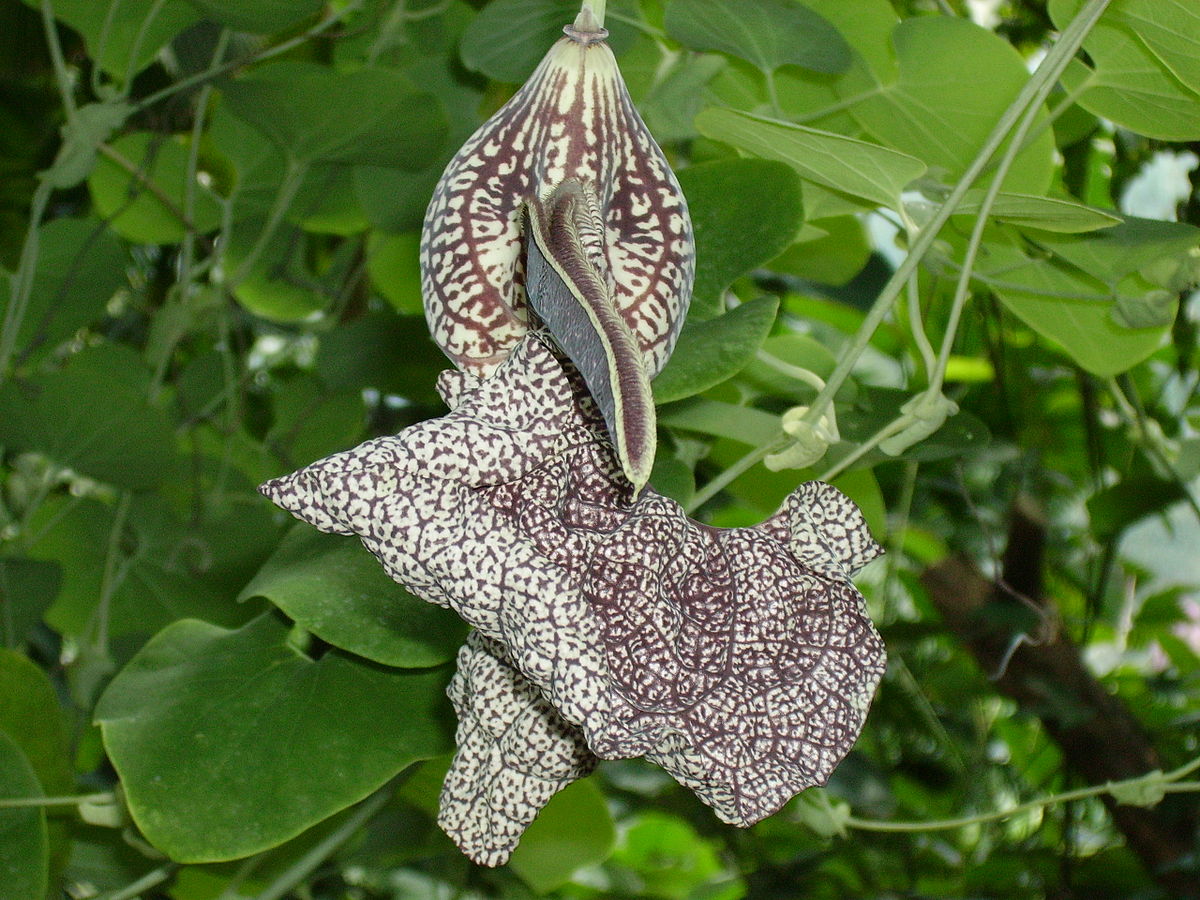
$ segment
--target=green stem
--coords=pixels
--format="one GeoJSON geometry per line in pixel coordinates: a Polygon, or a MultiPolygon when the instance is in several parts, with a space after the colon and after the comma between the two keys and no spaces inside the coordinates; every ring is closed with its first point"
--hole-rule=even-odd
{"type": "Polygon", "coordinates": [[[889,437],[900,432],[909,427],[914,421],[913,416],[903,414],[881,428],[865,442],[861,444],[845,457],[830,467],[818,477],[818,481],[828,481],[835,478],[876,447],[889,437]]]}
{"type": "Polygon", "coordinates": [[[39,228],[54,187],[47,181],[40,181],[31,201],[30,218],[17,270],[12,280],[10,298],[0,330],[0,384],[4,383],[8,375],[8,368],[31,297],[39,249],[39,228]]]}
{"type": "Polygon", "coordinates": [[[685,506],[685,512],[689,514],[693,513],[709,500],[744,473],[763,460],[768,455],[784,445],[782,431],[777,438],[753,450],[732,464],[711,480],[701,489],[697,491],[690,501],[685,506]]]}
{"type": "Polygon", "coordinates": [[[581,7],[581,12],[585,9],[589,7],[597,23],[600,27],[604,27],[607,0],[583,0],[581,7]]]}
{"type": "Polygon", "coordinates": [[[1124,780],[1055,794],[1025,802],[1006,810],[995,810],[975,815],[938,820],[901,822],[862,819],[852,816],[845,819],[846,828],[865,831],[902,833],[915,833],[955,829],[967,826],[1005,819],[1013,816],[1047,807],[1103,795],[1126,788],[1134,788],[1144,785],[1162,784],[1163,793],[1187,793],[1200,792],[1200,782],[1181,780],[1200,767],[1200,757],[1184,766],[1167,773],[1154,772],[1124,780]]]}
{"type": "Polygon", "coordinates": [[[393,780],[367,799],[339,827],[282,873],[263,891],[259,894],[256,900],[279,900],[310,874],[361,827],[383,808],[390,798],[395,784],[393,780]]]}
{"type": "Polygon", "coordinates": [[[57,83],[68,121],[73,120],[76,110],[70,79],[59,39],[51,0],[41,0],[40,9],[42,16],[43,27],[55,74],[57,83]]]}
{"type": "Polygon", "coordinates": [[[308,164],[292,159],[288,162],[285,177],[269,213],[267,221],[253,247],[232,275],[227,279],[225,287],[230,293],[250,274],[270,242],[289,209],[302,183],[308,168],[308,164]]]}
{"type": "Polygon", "coordinates": [[[130,54],[126,64],[125,80],[123,85],[122,96],[127,99],[133,83],[134,77],[137,73],[137,59],[143,43],[150,27],[165,4],[165,0],[156,0],[142,18],[139,28],[130,50],[130,54]]]}
{"type": "MultiPolygon", "coordinates": [[[[971,232],[952,303],[951,310],[937,362],[937,367],[930,379],[929,391],[940,392],[943,386],[945,373],[969,292],[971,278],[989,218],[1004,181],[1019,154],[1043,104],[1049,96],[1066,66],[1074,56],[1074,51],[1070,56],[1062,55],[1056,59],[1028,105],[996,167],[995,173],[984,194],[971,232]]],[[[1101,6],[1095,18],[1104,10],[1101,6]]]]}
{"type": "Polygon", "coordinates": [[[819,391],[825,386],[825,381],[813,372],[800,366],[796,366],[778,358],[766,351],[760,349],[756,354],[757,358],[766,365],[787,376],[803,382],[819,391]]]}
{"type": "Polygon", "coordinates": [[[116,803],[116,796],[112,791],[87,795],[46,797],[11,798],[0,799],[0,809],[7,809],[35,807],[39,808],[69,806],[78,806],[88,804],[100,805],[116,803]]]}
{"type": "Polygon", "coordinates": [[[933,245],[939,233],[1032,102],[1048,84],[1052,87],[1061,71],[1078,50],[1085,36],[1111,0],[1090,0],[1083,10],[1073,19],[1014,101],[1005,111],[971,164],[945,201],[921,230],[905,258],[890,278],[866,316],[849,348],[840,359],[829,379],[825,390],[820,393],[804,417],[812,425],[818,421],[848,377],[877,329],[889,312],[910,278],[933,245]]]}
{"type": "Polygon", "coordinates": [[[279,44],[252,55],[210,68],[166,87],[138,101],[133,107],[132,115],[142,112],[149,107],[190,88],[210,82],[228,73],[254,63],[263,61],[288,52],[298,46],[319,35],[340,22],[362,5],[361,0],[356,0],[341,10],[329,16],[303,33],[279,44]]]}
{"type": "Polygon", "coordinates": [[[143,877],[121,889],[97,896],[94,900],[131,900],[170,879],[179,867],[177,863],[169,863],[148,873],[143,877]]]}

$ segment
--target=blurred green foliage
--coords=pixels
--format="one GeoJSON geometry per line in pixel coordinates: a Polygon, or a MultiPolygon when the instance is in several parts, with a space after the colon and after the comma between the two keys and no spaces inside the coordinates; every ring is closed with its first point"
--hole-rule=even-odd
{"type": "MultiPolygon", "coordinates": [[[[336,450],[441,413],[433,381],[445,365],[421,319],[416,243],[425,203],[447,159],[529,72],[578,7],[570,0],[28,0],[0,5],[0,798],[87,797],[81,802],[0,805],[0,893],[13,900],[105,896],[206,900],[252,898],[561,898],[1168,897],[1167,881],[1140,863],[1097,798],[1048,806],[999,822],[925,834],[845,831],[847,817],[927,821],[1000,809],[1082,784],[1044,728],[1045,711],[1008,700],[938,615],[920,575],[955,554],[995,575],[1012,505],[1032,497],[1046,518],[1045,595],[1106,691],[1131,710],[1168,767],[1200,753],[1200,399],[1199,203],[1184,202],[1179,223],[1116,212],[1127,185],[1200,142],[1200,16],[1170,0],[1115,0],[1034,120],[987,218],[974,263],[963,261],[994,167],[964,199],[832,401],[839,431],[825,459],[804,470],[764,468],[786,410],[809,404],[851,345],[890,272],[1030,79],[1030,66],[1085,2],[999,2],[996,23],[975,24],[960,0],[610,0],[608,26],[631,93],[677,169],[698,228],[698,295],[674,360],[655,385],[662,427],[653,484],[717,526],[757,523],[803,479],[828,474],[861,505],[890,554],[861,580],[892,660],[860,743],[830,781],[746,832],[723,826],[692,796],[645,762],[614,762],[554,799],[506,868],[473,868],[432,823],[454,727],[443,693],[463,626],[390,583],[358,544],[290,525],[253,486],[336,450]],[[959,411],[927,439],[892,457],[875,445],[909,400],[940,378],[959,411]],[[949,324],[956,282],[969,264],[970,305],[960,326],[949,324]],[[953,351],[938,373],[930,351],[949,331],[953,351]]],[[[1176,875],[1200,883],[1196,836],[1176,875]]]]}

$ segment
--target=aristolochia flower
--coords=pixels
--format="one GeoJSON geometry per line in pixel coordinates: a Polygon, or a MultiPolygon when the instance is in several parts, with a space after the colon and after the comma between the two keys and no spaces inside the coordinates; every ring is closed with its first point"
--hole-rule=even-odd
{"type": "Polygon", "coordinates": [[[464,649],[451,695],[460,714],[459,751],[444,788],[440,821],[470,856],[488,865],[504,862],[523,829],[555,790],[588,771],[594,759],[644,756],[662,766],[732,824],[748,825],[775,811],[802,788],[824,782],[855,740],[884,667],[884,649],[849,576],[880,552],[855,505],[832,487],[814,481],[801,486],[772,518],[753,528],[718,530],[690,520],[675,502],[646,490],[636,498],[618,466],[601,417],[572,367],[564,369],[547,334],[527,334],[486,381],[464,372],[445,372],[438,384],[452,412],[329,458],[261,487],[274,502],[324,531],[358,535],[396,581],[428,601],[453,608],[480,633],[464,649]]]}
{"type": "Polygon", "coordinates": [[[519,92],[468,140],[447,166],[428,208],[421,241],[422,292],[432,336],[458,368],[483,376],[494,370],[528,329],[543,322],[579,370],[602,410],[625,474],[638,490],[647,482],[655,450],[655,418],[649,383],[667,362],[689,306],[694,272],[694,241],[686,202],[669,165],[635,109],[601,29],[587,5],[519,92]],[[543,286],[537,294],[526,288],[536,281],[543,286]]]}

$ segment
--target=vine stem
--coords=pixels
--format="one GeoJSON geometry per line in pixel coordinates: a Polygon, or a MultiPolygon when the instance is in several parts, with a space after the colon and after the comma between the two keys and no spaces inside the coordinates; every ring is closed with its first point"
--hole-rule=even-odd
{"type": "Polygon", "coordinates": [[[1115,796],[1124,789],[1159,784],[1164,794],[1200,792],[1200,782],[1181,780],[1200,768],[1200,757],[1189,763],[1168,773],[1154,772],[1117,782],[1111,782],[1051,795],[1026,802],[1005,810],[996,810],[976,815],[929,821],[887,821],[863,819],[851,816],[843,820],[846,828],[864,831],[907,833],[947,830],[1004,819],[1016,815],[1056,805],[1108,794],[1115,796]]]}
{"type": "Polygon", "coordinates": [[[0,809],[61,807],[70,806],[78,806],[87,804],[102,805],[116,803],[116,795],[111,792],[104,792],[86,795],[45,797],[7,798],[0,799],[0,809]]]}
{"type": "Polygon", "coordinates": [[[169,863],[148,873],[134,882],[121,889],[97,896],[96,900],[131,900],[170,879],[179,867],[178,863],[169,863]]]}
{"type": "Polygon", "coordinates": [[[744,473],[760,462],[782,445],[783,431],[778,437],[764,445],[753,450],[733,463],[696,492],[692,498],[685,506],[685,512],[691,514],[744,473]]]}
{"type": "Polygon", "coordinates": [[[584,9],[589,9],[600,27],[604,27],[607,0],[583,0],[581,7],[581,14],[584,9]]]}
{"type": "Polygon", "coordinates": [[[1073,19],[1014,101],[1005,111],[971,164],[943,203],[917,235],[904,259],[879,294],[846,352],[840,358],[824,389],[813,402],[804,418],[810,424],[816,424],[850,374],[874,333],[887,315],[946,223],[1002,145],[1010,132],[1044,90],[1052,89],[1062,71],[1081,46],[1084,38],[1109,4],[1111,0],[1090,0],[1083,10],[1073,19]]]}
{"type": "Polygon", "coordinates": [[[233,60],[227,63],[210,67],[204,71],[174,83],[140,100],[133,105],[132,115],[139,113],[151,106],[187,89],[208,83],[223,75],[256,62],[260,62],[285,53],[301,45],[324,32],[360,8],[362,4],[361,0],[355,0],[344,8],[328,16],[303,33],[281,43],[245,58],[233,60]]]}
{"type": "Polygon", "coordinates": [[[339,827],[282,873],[264,890],[257,896],[256,900],[279,900],[313,871],[340,846],[382,809],[391,796],[396,781],[392,781],[361,804],[339,827]]]}

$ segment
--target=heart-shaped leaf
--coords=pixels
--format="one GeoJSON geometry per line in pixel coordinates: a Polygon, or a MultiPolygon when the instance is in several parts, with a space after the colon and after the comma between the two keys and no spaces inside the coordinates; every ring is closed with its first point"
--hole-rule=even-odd
{"type": "Polygon", "coordinates": [[[276,846],[371,793],[412,762],[445,752],[449,745],[449,711],[443,694],[449,673],[443,668],[413,672],[384,668],[332,651],[313,661],[290,643],[288,625],[269,613],[233,632],[195,620],[179,620],[152,639],[112,681],[95,710],[108,754],[120,776],[131,813],[147,839],[178,862],[203,862],[239,858],[276,846]]]}

